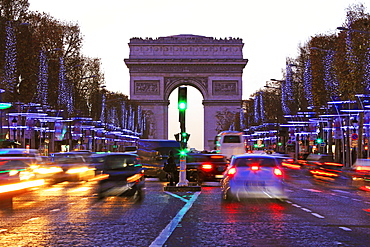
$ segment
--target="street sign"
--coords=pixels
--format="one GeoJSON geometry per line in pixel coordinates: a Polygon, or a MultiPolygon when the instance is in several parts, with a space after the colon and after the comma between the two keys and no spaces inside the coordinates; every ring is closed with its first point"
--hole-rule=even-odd
{"type": "Polygon", "coordinates": [[[325,142],[321,142],[320,145],[320,147],[325,147],[326,145],[326,143],[325,142]]]}
{"type": "Polygon", "coordinates": [[[351,136],[352,140],[358,140],[358,134],[357,133],[353,133],[351,136]]]}
{"type": "Polygon", "coordinates": [[[351,147],[353,148],[358,147],[358,140],[352,140],[351,143],[351,147]]]}

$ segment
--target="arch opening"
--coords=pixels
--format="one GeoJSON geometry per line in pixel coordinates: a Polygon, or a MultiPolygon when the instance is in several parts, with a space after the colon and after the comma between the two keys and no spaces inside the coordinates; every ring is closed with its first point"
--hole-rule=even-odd
{"type": "MultiPolygon", "coordinates": [[[[186,132],[190,134],[190,138],[188,144],[189,148],[194,148],[197,150],[201,151],[205,149],[204,144],[204,109],[202,104],[203,96],[201,92],[196,88],[190,85],[186,85],[187,89],[187,97],[188,107],[186,111],[186,132]]],[[[178,97],[178,92],[177,88],[184,85],[179,85],[173,89],[168,98],[169,99],[168,114],[168,139],[175,140],[174,134],[178,133],[180,132],[179,115],[177,107],[178,97]]]]}

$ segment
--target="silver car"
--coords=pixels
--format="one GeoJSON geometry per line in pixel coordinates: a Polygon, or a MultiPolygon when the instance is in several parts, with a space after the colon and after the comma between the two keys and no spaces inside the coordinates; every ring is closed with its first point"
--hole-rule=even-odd
{"type": "Polygon", "coordinates": [[[241,154],[233,157],[230,164],[224,174],[224,176],[221,182],[222,190],[222,200],[231,200],[235,199],[239,200],[242,198],[264,198],[285,199],[287,198],[284,190],[284,176],[283,171],[274,157],[266,155],[241,154]]]}

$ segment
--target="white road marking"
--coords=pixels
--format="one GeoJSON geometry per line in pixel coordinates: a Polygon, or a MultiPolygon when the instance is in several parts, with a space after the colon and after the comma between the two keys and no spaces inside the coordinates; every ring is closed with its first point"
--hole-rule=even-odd
{"type": "Polygon", "coordinates": [[[191,199],[187,201],[187,202],[184,206],[172,220],[165,228],[155,240],[151,243],[150,247],[162,247],[182,219],[183,217],[186,213],[191,207],[201,192],[199,191],[200,192],[195,192],[191,199]]]}
{"type": "Polygon", "coordinates": [[[303,211],[308,212],[312,212],[312,211],[306,208],[301,208],[303,211]]]}
{"type": "Polygon", "coordinates": [[[8,229],[0,229],[0,233],[8,231],[8,229]]]}
{"type": "Polygon", "coordinates": [[[340,190],[333,190],[331,191],[337,192],[349,194],[351,192],[340,190]]]}
{"type": "Polygon", "coordinates": [[[315,213],[311,213],[312,215],[318,218],[322,218],[321,219],[325,218],[325,217],[319,214],[315,213]]]}
{"type": "Polygon", "coordinates": [[[341,229],[345,231],[352,231],[352,229],[345,227],[338,227],[341,229]]]}
{"type": "Polygon", "coordinates": [[[181,200],[185,202],[186,202],[190,201],[176,194],[166,191],[164,192],[166,193],[181,200]]]}

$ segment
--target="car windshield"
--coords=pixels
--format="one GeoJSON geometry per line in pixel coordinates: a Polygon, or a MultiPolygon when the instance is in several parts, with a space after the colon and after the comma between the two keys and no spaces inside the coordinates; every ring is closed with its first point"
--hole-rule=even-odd
{"type": "Polygon", "coordinates": [[[238,135],[226,135],[228,136],[224,136],[223,141],[223,143],[238,143],[242,142],[240,140],[240,136],[238,135]]]}
{"type": "Polygon", "coordinates": [[[106,168],[108,170],[131,170],[136,168],[136,157],[124,156],[120,155],[122,156],[113,156],[107,157],[106,168]]]}
{"type": "Polygon", "coordinates": [[[237,158],[234,162],[235,166],[238,167],[248,167],[253,166],[270,167],[275,167],[276,165],[276,163],[274,159],[268,158],[252,157],[250,158],[237,158]]]}

